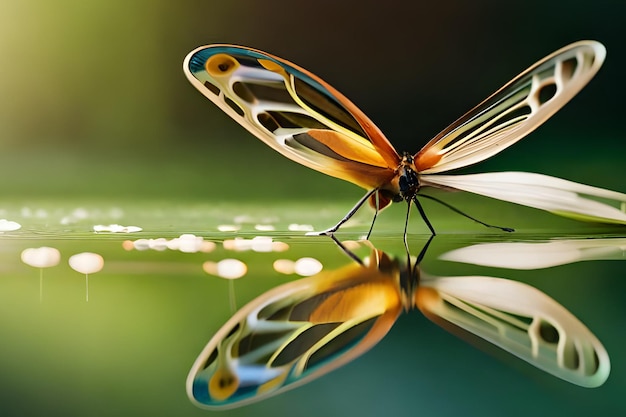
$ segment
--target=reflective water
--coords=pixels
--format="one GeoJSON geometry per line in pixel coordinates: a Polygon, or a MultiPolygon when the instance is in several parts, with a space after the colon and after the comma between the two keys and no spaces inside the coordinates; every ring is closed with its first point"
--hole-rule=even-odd
{"type": "MultiPolygon", "coordinates": [[[[239,308],[277,286],[301,280],[321,266],[324,274],[359,266],[330,239],[322,237],[307,237],[297,228],[308,229],[308,223],[264,217],[215,220],[211,228],[200,228],[202,210],[187,209],[182,226],[172,227],[162,216],[157,228],[147,216],[107,207],[40,212],[7,210],[3,216],[22,225],[21,229],[4,232],[0,240],[0,301],[2,408],[10,415],[172,416],[212,414],[193,405],[184,388],[188,374],[203,348],[239,308]],[[68,265],[69,257],[84,252],[100,254],[104,261],[102,269],[89,274],[89,297],[86,301],[86,276],[68,265]],[[40,268],[22,262],[24,250],[42,247],[56,248],[61,256],[58,264],[40,268]],[[141,226],[144,230],[132,233],[93,232],[93,225],[141,226]],[[217,227],[230,225],[237,231],[219,231],[217,227]],[[295,273],[297,261],[306,266],[295,273]]],[[[599,388],[583,388],[546,373],[499,349],[480,350],[433,324],[417,310],[401,315],[385,336],[368,352],[298,388],[237,409],[220,412],[224,415],[322,415],[393,413],[397,415],[520,415],[558,413],[620,415],[625,409],[620,397],[626,378],[623,356],[626,340],[621,330],[626,311],[623,295],[626,286],[623,279],[625,241],[620,228],[601,234],[568,235],[530,234],[443,234],[433,239],[419,267],[423,277],[489,276],[524,283],[549,296],[584,324],[607,350],[612,366],[607,381],[599,388]]],[[[371,244],[391,258],[404,262],[406,256],[400,233],[374,233],[371,244]]],[[[409,244],[414,260],[427,241],[427,235],[410,235],[409,244]]],[[[371,246],[345,243],[361,260],[372,255],[371,246]]],[[[339,235],[342,241],[358,239],[359,226],[339,235]]],[[[515,293],[507,303],[517,305],[515,293]]]]}

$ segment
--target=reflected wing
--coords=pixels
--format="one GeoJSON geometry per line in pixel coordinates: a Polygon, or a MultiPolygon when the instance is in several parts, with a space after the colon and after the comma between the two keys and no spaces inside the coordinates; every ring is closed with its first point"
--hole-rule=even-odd
{"type": "Polygon", "coordinates": [[[485,266],[523,270],[546,268],[577,262],[592,260],[623,260],[626,252],[626,238],[599,238],[568,239],[556,239],[549,241],[525,242],[504,242],[482,243],[463,247],[441,254],[439,259],[485,266]]]}
{"type": "Polygon", "coordinates": [[[596,387],[602,385],[608,377],[610,370],[609,356],[603,346],[593,334],[565,308],[540,291],[523,283],[497,278],[475,276],[434,278],[424,281],[416,295],[416,304],[425,315],[435,322],[453,331],[460,330],[479,337],[513,354],[546,372],[575,384],[586,387],[596,387]]]}
{"type": "Polygon", "coordinates": [[[607,53],[603,45],[594,41],[581,41],[562,48],[536,63],[444,130],[423,147],[415,156],[418,171],[425,173],[435,173],[447,171],[479,162],[494,155],[521,139],[536,128],[564,105],[587,84],[600,68],[607,53]]]}
{"type": "Polygon", "coordinates": [[[574,182],[541,174],[521,172],[496,172],[488,173],[461,175],[425,175],[421,177],[422,185],[457,189],[489,197],[551,212],[558,215],[584,221],[614,224],[626,224],[626,194],[574,182]]]}
{"type": "Polygon", "coordinates": [[[270,146],[285,156],[299,163],[329,175],[349,181],[368,189],[375,188],[391,179],[400,159],[397,153],[379,129],[352,103],[339,92],[311,73],[287,61],[260,51],[232,45],[211,45],[196,49],[187,56],[183,65],[186,76],[196,88],[249,131],[270,146]]]}
{"type": "Polygon", "coordinates": [[[402,309],[397,272],[382,273],[376,265],[367,268],[354,264],[338,270],[324,273],[280,286],[255,299],[235,314],[213,337],[194,363],[187,380],[187,393],[195,404],[205,408],[224,408],[235,407],[276,394],[319,376],[353,359],[375,345],[390,329],[402,309]]]}

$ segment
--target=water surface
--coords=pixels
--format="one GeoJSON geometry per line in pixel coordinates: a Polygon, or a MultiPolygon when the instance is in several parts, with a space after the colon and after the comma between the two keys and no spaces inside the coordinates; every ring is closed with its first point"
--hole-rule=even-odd
{"type": "MultiPolygon", "coordinates": [[[[287,205],[276,211],[262,206],[158,205],[120,206],[98,203],[83,205],[41,202],[28,205],[5,205],[2,216],[23,226],[0,236],[0,311],[3,409],[10,415],[89,415],[184,416],[213,414],[193,406],[185,394],[185,380],[193,361],[207,342],[236,309],[272,287],[301,278],[297,274],[283,275],[272,267],[277,259],[297,260],[308,256],[319,260],[327,271],[353,262],[329,238],[304,236],[306,227],[321,229],[340,217],[344,206],[287,205]],[[85,296],[86,276],[70,268],[67,258],[80,252],[95,252],[104,257],[104,269],[89,276],[89,301],[85,296]],[[62,256],[59,265],[40,270],[20,261],[22,250],[45,246],[57,248],[62,256]],[[248,273],[233,282],[207,273],[202,264],[234,258],[246,264],[248,273]],[[194,250],[166,249],[167,243],[143,250],[151,239],[163,238],[170,242],[184,234],[193,234],[201,244],[194,250]],[[136,233],[94,233],[93,225],[136,225],[144,229],[136,233]],[[239,239],[239,248],[254,246],[243,242],[260,236],[282,244],[273,249],[258,240],[256,249],[234,250],[232,240],[239,239]]],[[[312,415],[357,413],[372,416],[391,412],[397,415],[520,415],[557,413],[617,415],[625,410],[620,395],[626,380],[626,365],[621,357],[626,341],[621,331],[626,308],[623,302],[623,230],[583,225],[565,219],[561,230],[523,228],[514,234],[493,233],[448,216],[443,223],[435,213],[442,234],[434,238],[420,268],[437,276],[484,275],[523,281],[548,294],[577,316],[601,340],[611,357],[612,369],[608,381],[600,388],[588,389],[569,384],[507,355],[491,356],[433,325],[417,311],[401,316],[388,335],[371,351],[343,367],[304,386],[250,406],[221,413],[225,415],[312,415]],[[542,244],[562,241],[579,242],[568,261],[556,261],[553,266],[524,270],[448,261],[439,258],[452,250],[478,244],[500,242],[542,244]],[[464,233],[456,232],[457,221],[468,228],[464,233]]],[[[402,209],[384,213],[371,239],[375,246],[393,256],[405,257],[402,239],[402,209]]],[[[409,246],[415,257],[428,238],[417,216],[412,218],[409,246]]],[[[340,239],[357,239],[367,230],[369,214],[365,213],[339,235],[340,239]]]]}

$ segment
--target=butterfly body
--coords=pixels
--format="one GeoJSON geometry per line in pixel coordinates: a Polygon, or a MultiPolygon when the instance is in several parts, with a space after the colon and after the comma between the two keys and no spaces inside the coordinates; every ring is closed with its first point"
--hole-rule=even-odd
{"type": "MultiPolygon", "coordinates": [[[[269,146],[291,160],[325,174],[351,182],[367,190],[366,194],[336,226],[326,231],[332,234],[367,200],[377,211],[396,201],[414,202],[434,235],[435,233],[417,199],[425,187],[463,190],[519,203],[549,194],[535,183],[524,200],[510,194],[515,184],[502,185],[495,193],[486,191],[483,183],[497,178],[486,173],[479,177],[458,176],[462,181],[456,183],[453,177],[438,174],[477,163],[498,153],[530,133],[566,103],[591,80],[602,64],[606,51],[600,43],[593,41],[580,41],[567,46],[537,62],[445,129],[426,144],[419,152],[399,154],[380,130],[360,109],[338,91],[320,78],[291,62],[261,51],[240,46],[219,44],[200,47],[188,54],[183,65],[186,76],[195,87],[237,122],[269,146]]],[[[572,212],[579,217],[597,217],[565,203],[558,207],[543,202],[528,205],[549,210],[560,214],[572,212]]],[[[613,213],[611,221],[626,223],[626,214],[613,213]]],[[[626,194],[616,197],[626,201],[626,194]]]]}
{"type": "Polygon", "coordinates": [[[403,200],[410,202],[419,191],[421,187],[419,179],[419,174],[414,162],[414,158],[410,154],[405,153],[398,171],[398,186],[399,192],[393,200],[395,202],[403,200]]]}

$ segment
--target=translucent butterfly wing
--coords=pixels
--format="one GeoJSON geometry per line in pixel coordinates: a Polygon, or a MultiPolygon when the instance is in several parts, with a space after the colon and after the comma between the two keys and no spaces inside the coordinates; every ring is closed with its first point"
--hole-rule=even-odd
{"type": "Polygon", "coordinates": [[[489,197],[551,212],[558,215],[578,220],[611,224],[626,224],[626,194],[600,188],[577,183],[554,177],[534,173],[518,172],[494,172],[487,173],[460,175],[428,175],[422,177],[422,185],[461,190],[489,197]]]}
{"type": "Polygon", "coordinates": [[[562,379],[584,387],[596,387],[605,383],[610,371],[610,363],[608,355],[602,344],[582,323],[560,304],[540,291],[523,283],[492,277],[469,276],[465,277],[432,277],[424,280],[416,295],[416,305],[430,319],[454,332],[460,330],[479,337],[513,354],[535,366],[562,379]]]}
{"type": "Polygon", "coordinates": [[[376,266],[365,268],[359,265],[350,265],[335,271],[326,272],[277,287],[254,300],[237,312],[213,337],[194,363],[187,380],[187,391],[190,398],[196,405],[206,408],[223,408],[236,407],[280,393],[326,373],[357,357],[377,343],[388,331],[402,310],[397,272],[384,273],[376,266]]]}
{"type": "Polygon", "coordinates": [[[339,92],[316,76],[290,62],[263,52],[248,48],[230,45],[212,45],[199,48],[191,52],[184,61],[184,72],[191,83],[201,92],[241,125],[267,144],[285,156],[299,163],[329,175],[349,181],[368,189],[375,188],[391,179],[400,159],[397,153],[379,129],[352,103],[339,92]]]}
{"type": "Polygon", "coordinates": [[[432,174],[456,169],[479,162],[492,156],[513,144],[535,129],[570,100],[587,84],[600,68],[607,53],[603,45],[594,41],[581,41],[569,45],[544,58],[519,75],[473,109],[453,123],[424,146],[415,156],[418,171],[424,174],[432,174]]]}

